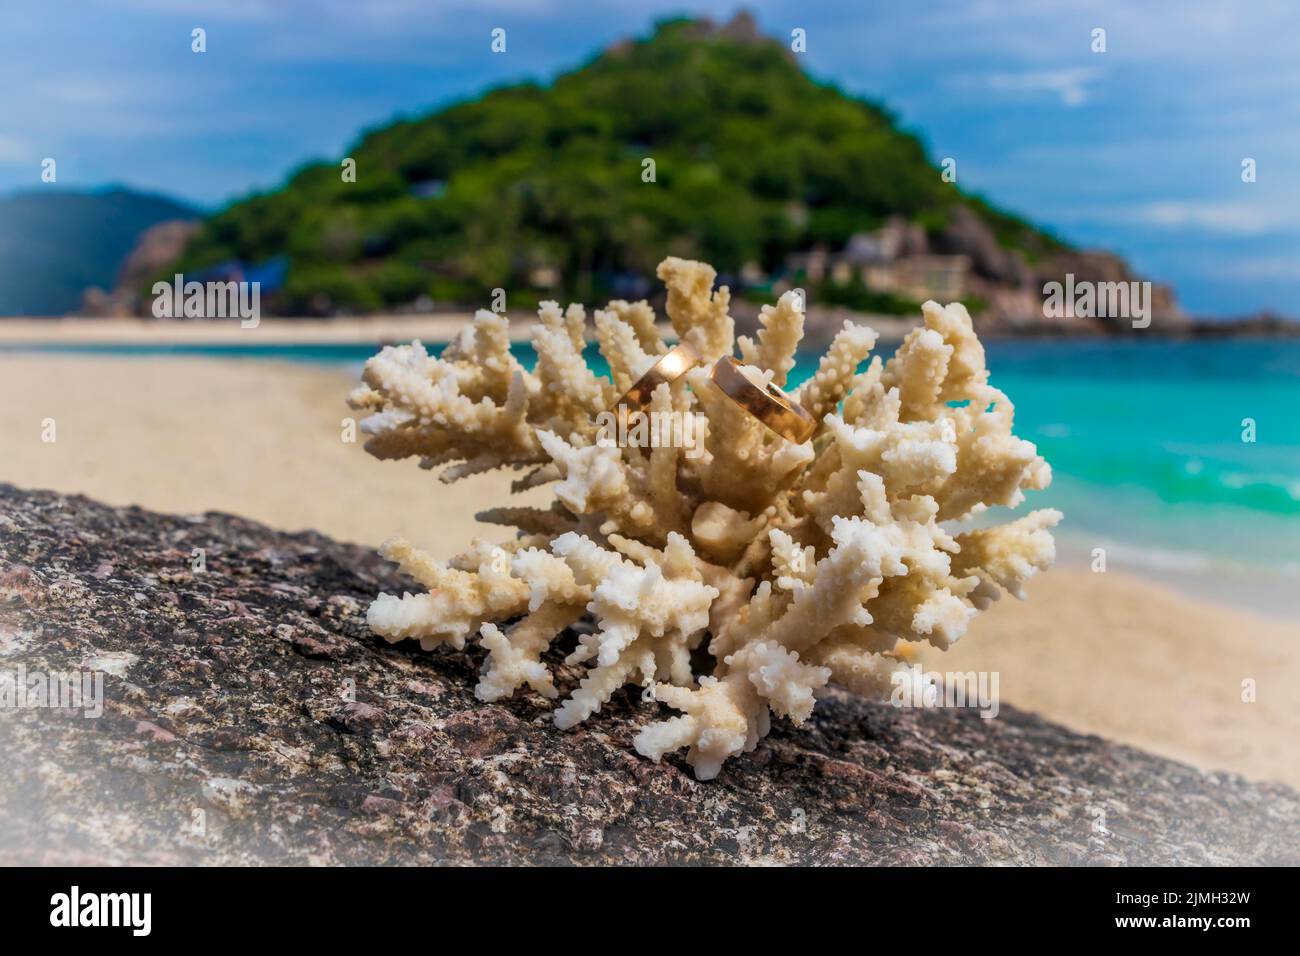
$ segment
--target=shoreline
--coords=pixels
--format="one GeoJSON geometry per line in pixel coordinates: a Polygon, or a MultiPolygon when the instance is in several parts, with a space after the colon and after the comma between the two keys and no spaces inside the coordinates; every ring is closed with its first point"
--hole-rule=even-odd
{"type": "MultiPolygon", "coordinates": [[[[417,339],[429,344],[446,344],[471,323],[474,311],[420,315],[381,315],[347,318],[262,318],[255,327],[243,328],[237,318],[211,320],[65,317],[44,319],[0,318],[0,347],[19,345],[59,348],[123,345],[150,346],[184,345],[191,346],[362,345],[408,342],[417,339]]],[[[870,325],[878,333],[881,343],[899,344],[908,331],[920,325],[920,318],[860,314],[839,310],[811,311],[804,344],[816,344],[829,339],[847,318],[870,325]]],[[[517,343],[530,343],[537,312],[514,310],[507,312],[510,340],[517,343]]],[[[738,317],[737,332],[750,335],[757,327],[757,308],[749,321],[738,317]]],[[[655,324],[665,340],[676,340],[676,334],[669,323],[661,319],[655,324]]],[[[588,313],[588,340],[595,342],[595,328],[588,313]]]]}
{"type": "MultiPolygon", "coordinates": [[[[256,327],[242,328],[238,319],[203,320],[58,318],[54,319],[0,319],[0,345],[16,344],[65,346],[126,344],[141,345],[228,345],[371,344],[384,341],[410,341],[414,339],[434,343],[448,342],[474,317],[471,312],[442,315],[416,316],[381,316],[353,319],[262,319],[256,327]]],[[[527,323],[512,314],[510,332],[513,341],[528,341],[527,323]]]]}
{"type": "MultiPolygon", "coordinates": [[[[254,327],[242,328],[237,318],[208,320],[176,319],[58,317],[46,318],[0,317],[0,346],[59,347],[128,345],[145,346],[185,345],[189,346],[370,345],[418,340],[431,344],[445,344],[473,319],[473,311],[420,315],[397,314],[331,318],[264,318],[254,327]]],[[[1217,338],[1291,339],[1300,337],[1300,322],[1281,321],[1270,323],[1201,320],[1187,326],[1165,330],[1148,330],[1141,335],[1043,326],[1019,330],[997,325],[983,329],[980,336],[987,341],[1053,341],[1072,342],[1117,341],[1198,341],[1217,338]]],[[[810,311],[806,345],[828,340],[846,319],[872,326],[883,344],[898,344],[919,322],[919,318],[854,313],[841,309],[814,310],[810,311]]],[[[528,343],[536,312],[508,311],[511,341],[528,343]]],[[[737,331],[744,334],[753,334],[757,311],[753,317],[738,316],[737,331]]],[[[660,332],[668,339],[676,338],[670,324],[660,321],[660,332]]]]}
{"type": "Polygon", "coordinates": [[[1083,574],[1115,574],[1144,581],[1201,604],[1227,611],[1244,611],[1275,622],[1288,623],[1300,620],[1300,599],[1289,593],[1283,593],[1283,588],[1299,586],[1292,579],[1279,575],[1267,580],[1261,580],[1242,567],[1237,569],[1233,580],[1229,581],[1214,568],[1184,571],[1140,566],[1130,562],[1113,562],[1106,572],[1092,572],[1090,557],[1069,542],[1063,542],[1058,536],[1055,569],[1065,569],[1083,574]]]}

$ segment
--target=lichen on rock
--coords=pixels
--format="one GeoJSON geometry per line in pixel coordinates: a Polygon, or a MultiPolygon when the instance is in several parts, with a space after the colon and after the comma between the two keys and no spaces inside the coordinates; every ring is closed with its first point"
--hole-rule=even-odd
{"type": "Polygon", "coordinates": [[[794,398],[821,424],[813,438],[799,445],[782,438],[728,398],[709,377],[708,363],[737,351],[749,378],[781,385],[792,368],[803,328],[802,300],[792,291],[762,311],[757,339],[735,338],[728,291],[706,264],[670,258],[659,266],[673,330],[705,363],[655,391],[650,410],[703,418],[704,448],[691,456],[670,445],[642,449],[601,440],[599,418],[666,348],[647,303],[615,302],[595,313],[597,340],[612,377],[598,376],[583,358],[585,310],[544,302],[532,334],[537,364],[528,370],[511,354],[505,317],[484,311],[435,359],[418,343],[386,347],[369,361],[349,403],[367,414],[361,424],[369,453],[381,458],[417,458],[447,481],[498,467],[522,470],[517,489],[552,484],[556,498],[549,509],[496,506],[478,517],[517,528],[517,540],[497,547],[481,541],[450,561],[436,561],[399,539],[382,551],[428,591],[379,596],[369,609],[368,625],[384,638],[459,649],[475,634],[489,653],[476,694],[489,702],[526,687],[548,698],[561,696],[542,656],[566,627],[589,613],[597,626],[566,659],[591,668],[555,710],[556,724],[565,728],[591,717],[622,685],[641,684],[647,696],[682,713],[646,726],[634,741],[638,752],[655,760],[681,748],[700,779],[714,777],[726,759],[753,749],[768,731],[772,714],[801,724],[832,683],[866,696],[887,696],[896,681],[911,679],[899,644],[925,641],[943,650],[963,636],[972,617],[1005,591],[1022,598],[1024,582],[1055,559],[1051,529],[1062,515],[1046,508],[1004,525],[963,530],[952,525],[994,506],[1018,506],[1027,490],[1046,488],[1052,472],[1031,443],[1014,436],[1012,402],[989,383],[983,350],[964,305],[924,304],[923,319],[888,362],[868,359],[877,339],[873,330],[846,322],[794,398]],[[697,673],[698,650],[712,665],[697,673]]]}

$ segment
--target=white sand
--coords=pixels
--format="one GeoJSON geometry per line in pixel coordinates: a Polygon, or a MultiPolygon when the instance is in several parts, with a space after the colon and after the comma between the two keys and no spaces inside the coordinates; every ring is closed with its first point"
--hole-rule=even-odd
{"type": "MultiPolygon", "coordinates": [[[[467,544],[477,531],[475,499],[493,500],[507,493],[512,474],[498,473],[477,478],[472,486],[445,485],[412,462],[379,462],[362,451],[363,435],[352,445],[343,441],[343,419],[353,416],[344,399],[355,382],[343,372],[270,362],[178,358],[123,358],[0,354],[0,433],[3,437],[0,479],[22,486],[83,493],[114,504],[138,504],[158,511],[186,513],[216,510],[241,514],[289,531],[313,528],[340,539],[376,545],[397,533],[449,553],[467,544]],[[56,441],[42,442],[42,421],[54,418],[56,441]]],[[[488,528],[501,541],[512,536],[509,528],[488,528]]],[[[546,491],[532,491],[530,500],[545,503],[546,491]]]]}

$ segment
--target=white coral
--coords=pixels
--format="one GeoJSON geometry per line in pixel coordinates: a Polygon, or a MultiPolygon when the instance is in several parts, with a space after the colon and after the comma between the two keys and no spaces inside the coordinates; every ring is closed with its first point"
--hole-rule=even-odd
{"type": "Polygon", "coordinates": [[[1039,510],[1008,524],[951,534],[942,523],[1001,505],[1013,506],[1050,481],[1050,469],[1030,443],[1012,435],[1014,407],[989,381],[983,351],[964,306],[925,303],[922,326],[910,332],[892,359],[858,370],[876,344],[873,330],[846,322],[796,397],[821,423],[820,435],[800,445],[784,440],[731,402],[709,378],[707,363],[737,351],[747,374],[784,385],[805,327],[801,299],[793,292],[762,310],[757,340],[734,337],[727,289],[713,289],[714,270],[702,263],[667,258],[660,266],[672,330],[706,359],[706,365],[653,393],[651,411],[687,416],[703,425],[704,451],[689,456],[674,447],[628,448],[602,441],[596,420],[666,349],[649,304],[617,301],[594,313],[595,336],[611,377],[595,375],[583,358],[587,314],[580,306],[543,302],[533,334],[536,367],[525,369],[510,353],[507,319],[484,311],[435,359],[418,343],[386,348],[370,360],[350,402],[363,412],[368,451],[380,458],[414,457],[449,480],[491,468],[526,469],[515,489],[554,484],[551,509],[494,507],[478,517],[519,529],[518,542],[498,547],[479,542],[449,562],[435,561],[400,540],[382,551],[427,590],[420,594],[380,595],[369,610],[369,625],[388,640],[418,639],[427,650],[477,635],[487,654],[476,693],[487,702],[527,688],[547,699],[562,696],[547,656],[566,629],[586,615],[595,621],[564,660],[589,669],[554,712],[561,728],[586,720],[629,682],[682,715],[646,725],[634,740],[637,751],[654,760],[681,748],[701,780],[717,775],[726,759],[754,749],[775,715],[802,724],[828,681],[867,696],[886,697],[906,667],[900,642],[928,642],[943,649],[962,637],[972,617],[1005,591],[1023,599],[1026,579],[1053,563],[1056,510],[1039,510]],[[713,674],[695,679],[691,653],[713,655],[713,674]]]}

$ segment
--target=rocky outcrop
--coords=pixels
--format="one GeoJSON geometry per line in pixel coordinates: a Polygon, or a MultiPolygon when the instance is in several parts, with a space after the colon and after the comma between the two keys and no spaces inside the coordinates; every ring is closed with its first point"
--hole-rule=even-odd
{"type": "Polygon", "coordinates": [[[1022,256],[1011,250],[1002,247],[988,225],[966,206],[954,204],[947,225],[935,235],[931,242],[932,251],[943,254],[964,255],[969,258],[975,275],[999,286],[1024,287],[1032,284],[1034,275],[1022,256]]]}
{"type": "Polygon", "coordinates": [[[199,230],[200,225],[197,220],[174,220],[160,223],[145,231],[123,265],[117,277],[117,287],[135,291],[147,281],[161,273],[168,264],[177,260],[186,246],[199,230]]]}
{"type": "MultiPolygon", "coordinates": [[[[1106,283],[1142,281],[1118,255],[1104,251],[1046,247],[1040,236],[1035,240],[1040,247],[1031,263],[1024,252],[1003,247],[989,224],[964,205],[954,205],[945,226],[930,237],[928,251],[967,257],[970,262],[969,291],[985,304],[980,331],[1007,334],[1044,334],[1087,335],[1132,333],[1132,325],[1116,318],[1053,317],[1045,314],[1043,286],[1050,282],[1064,283],[1067,273],[1077,282],[1106,283]]],[[[1158,334],[1184,334],[1191,322],[1179,306],[1169,285],[1152,283],[1150,308],[1153,330],[1158,334]]]]}
{"type": "Polygon", "coordinates": [[[370,595],[404,585],[372,552],[311,533],[283,534],[234,516],[177,517],[0,485],[0,674],[103,673],[102,716],[37,707],[0,710],[0,863],[554,863],[1296,863],[1300,797],[1285,787],[1210,774],[1069,730],[1004,705],[994,721],[965,710],[916,712],[832,694],[798,732],[779,726],[753,753],[729,762],[715,781],[699,784],[682,761],[646,762],[630,746],[645,710],[631,691],[621,692],[596,718],[571,732],[555,730],[547,701],[528,695],[489,705],[472,697],[478,658],[392,647],[368,634],[363,612],[370,595]]]}
{"type": "Polygon", "coordinates": [[[158,223],[144,231],[118,272],[114,289],[109,293],[93,287],[84,293],[81,311],[84,315],[98,317],[123,317],[150,314],[149,304],[142,301],[141,291],[149,280],[160,275],[169,264],[177,261],[188,243],[199,230],[199,220],[184,220],[170,220],[158,223]]]}

